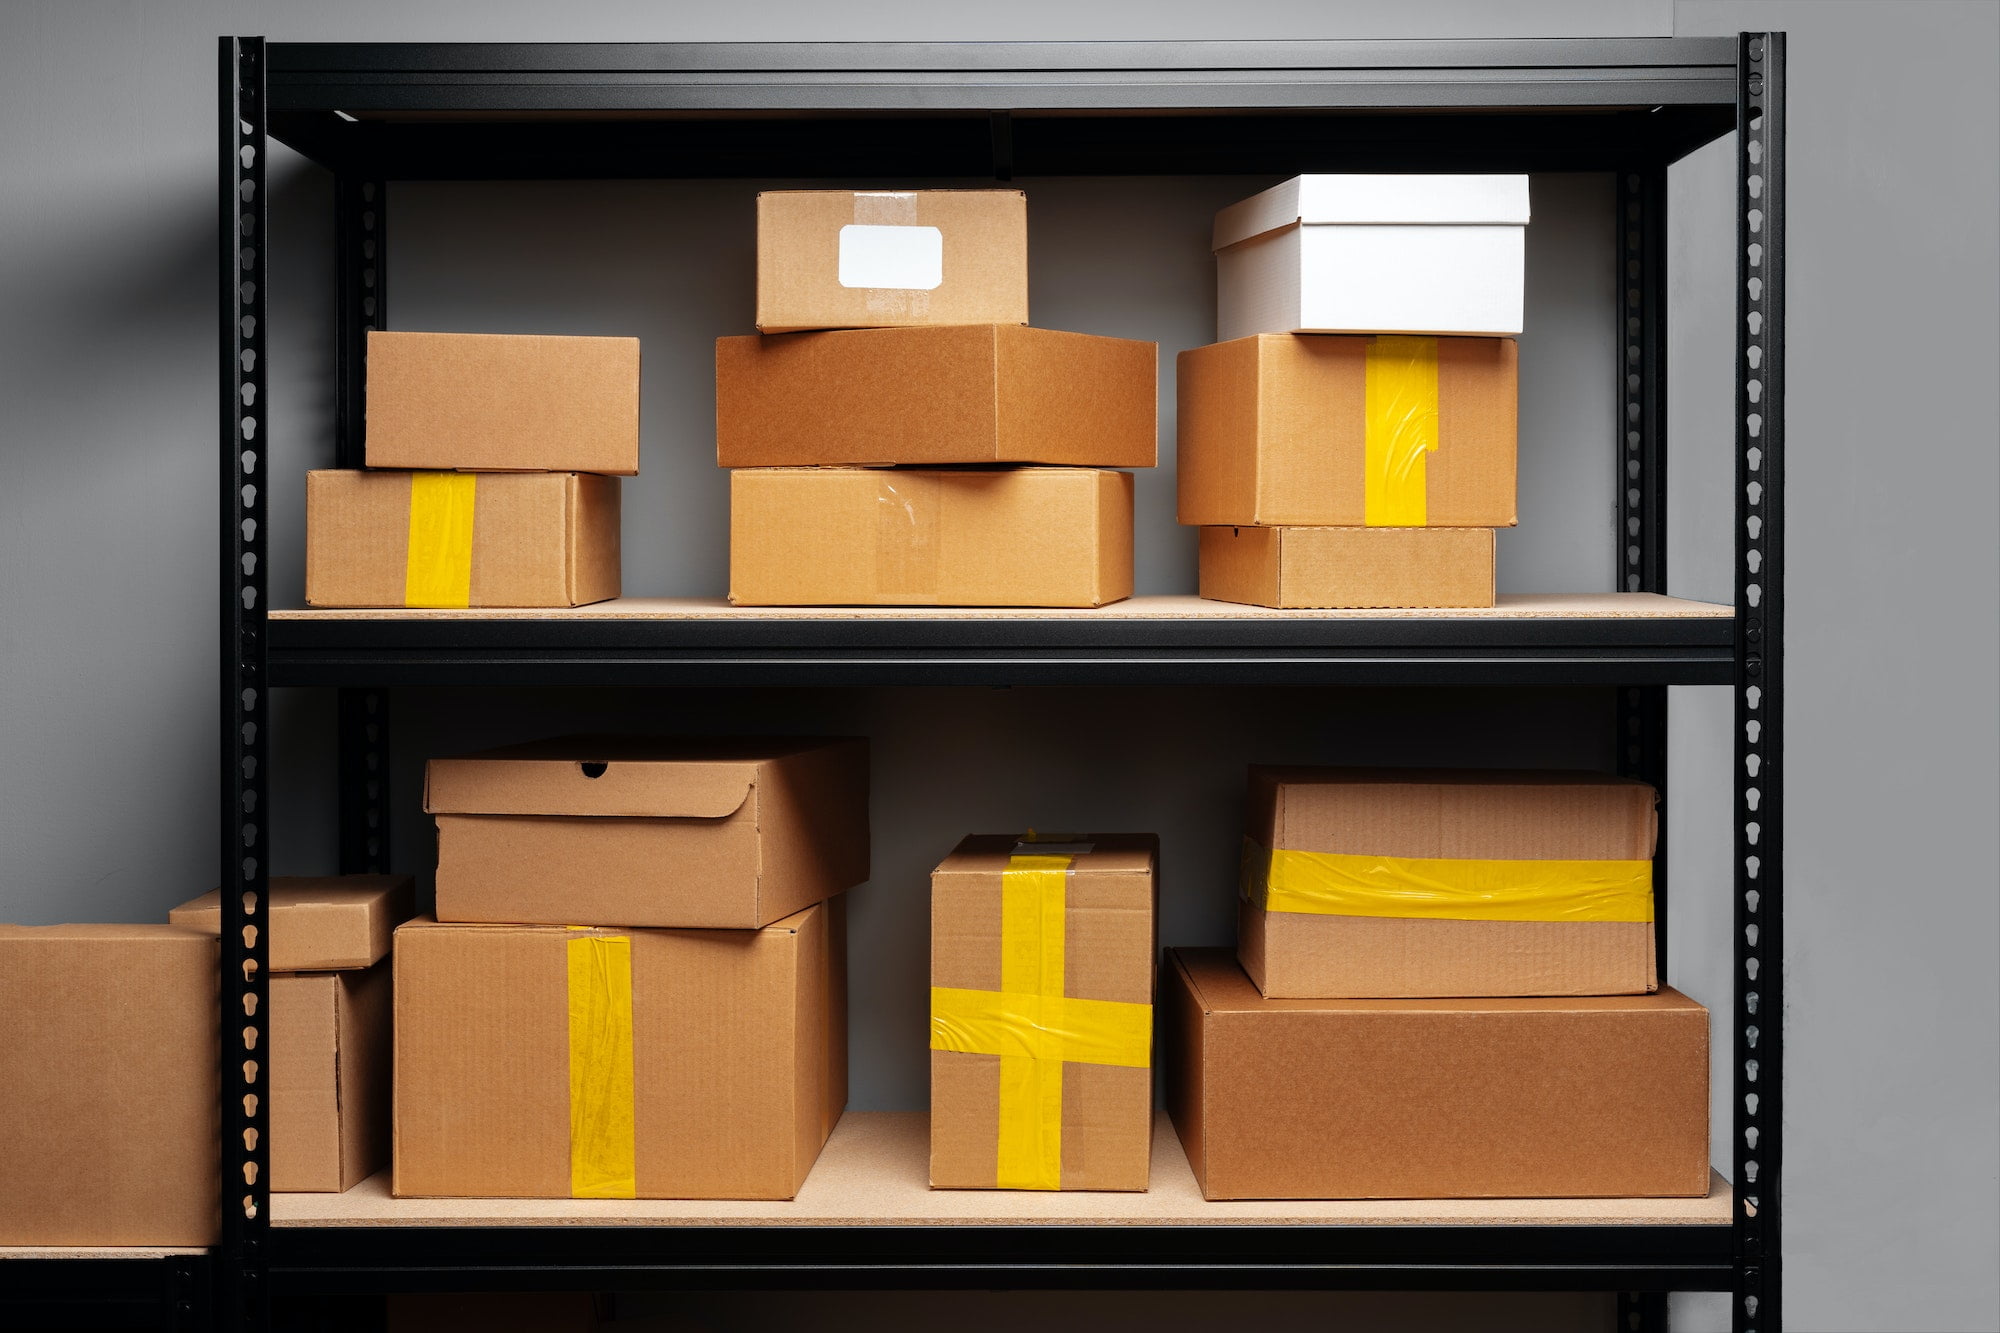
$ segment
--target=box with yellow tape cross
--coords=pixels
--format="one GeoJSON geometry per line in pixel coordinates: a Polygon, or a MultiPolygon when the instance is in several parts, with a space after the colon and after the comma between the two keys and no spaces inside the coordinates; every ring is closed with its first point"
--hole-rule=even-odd
{"type": "Polygon", "coordinates": [[[931,991],[931,1184],[938,1188],[1144,1191],[1149,1184],[1157,837],[1130,834],[968,836],[933,873],[931,991]]]}

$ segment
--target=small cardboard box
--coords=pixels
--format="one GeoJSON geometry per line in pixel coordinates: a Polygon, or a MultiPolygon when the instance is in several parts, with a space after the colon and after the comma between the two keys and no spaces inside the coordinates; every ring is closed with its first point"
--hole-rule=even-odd
{"type": "Polygon", "coordinates": [[[306,602],[314,607],[570,607],[613,598],[620,593],[620,504],[617,478],[571,473],[495,474],[326,470],[307,473],[306,602]]]}
{"type": "Polygon", "coordinates": [[[273,973],[269,980],[270,1028],[270,1176],[273,1191],[340,1193],[382,1168],[388,1161],[391,1015],[391,967],[386,960],[361,970],[273,973]]]}
{"type": "Polygon", "coordinates": [[[1018,189],[895,191],[772,191],[758,194],[756,327],[766,333],[796,330],[1028,322],[1026,199],[1018,189]]]}
{"type": "Polygon", "coordinates": [[[0,926],[0,1193],[0,1245],[202,1247],[219,1240],[218,946],[214,935],[165,925],[0,926]]]}
{"type": "Polygon", "coordinates": [[[1518,351],[1511,339],[1261,335],[1184,351],[1177,359],[1178,435],[1178,522],[1192,526],[1224,525],[1510,527],[1517,522],[1518,351]]]}
{"type": "Polygon", "coordinates": [[[1651,1197],[1704,1196],[1710,1188],[1708,1011],[1673,989],[1641,997],[1291,1000],[1264,998],[1224,949],[1169,950],[1161,1000],[1169,1111],[1206,1199],[1651,1197]]]}
{"type": "Polygon", "coordinates": [[[1079,834],[1024,840],[1011,836],[968,836],[932,874],[930,1183],[937,1188],[1141,1191],[1148,1187],[1152,1128],[1152,1041],[1158,841],[1152,834],[1079,834]]]}
{"type": "Polygon", "coordinates": [[[1203,527],[1199,539],[1199,591],[1202,598],[1278,608],[1476,608],[1496,605],[1495,534],[1491,529],[1452,528],[1265,527],[1203,527]]]}
{"type": "Polygon", "coordinates": [[[423,918],[398,929],[395,946],[394,1192],[401,1197],[793,1198],[844,1107],[846,1096],[844,938],[839,900],[807,909],[763,929],[678,931],[442,924],[423,918]]]}
{"type": "Polygon", "coordinates": [[[1543,771],[1279,768],[1251,767],[1238,939],[1240,962],[1262,991],[1272,997],[1413,997],[1628,994],[1656,990],[1651,861],[1657,836],[1656,792],[1643,782],[1588,772],[1543,771]]]}
{"type": "Polygon", "coordinates": [[[724,468],[837,465],[907,465],[1029,463],[1098,467],[1153,467],[1157,460],[1157,343],[1003,324],[868,329],[769,337],[755,335],[718,338],[716,347],[717,461],[724,468]]]}
{"type": "Polygon", "coordinates": [[[1130,597],[1133,581],[1133,486],[1131,473],[1081,468],[1024,468],[966,471],[831,469],[740,469],[731,474],[731,603],[738,605],[906,605],[1095,607],[1130,597]]]}
{"type": "Polygon", "coordinates": [[[869,876],[868,753],[865,739],[777,738],[678,740],[638,736],[561,738],[429,761],[424,806],[437,822],[436,912],[441,921],[755,929],[864,882],[869,876]]]}
{"type": "MultiPolygon", "coordinates": [[[[272,972],[317,971],[368,968],[387,955],[394,928],[414,914],[414,880],[408,875],[350,875],[319,877],[271,877],[267,893],[268,915],[267,965],[272,972]]],[[[212,890],[171,910],[169,922],[214,934],[220,932],[220,891],[212,890]]]]}
{"type": "Polygon", "coordinates": [[[1218,341],[1255,333],[1320,332],[1516,335],[1523,330],[1525,232],[1530,216],[1529,181],[1526,175],[1314,175],[1297,177],[1218,213],[1212,241],[1218,262],[1218,341]]]}
{"type": "Polygon", "coordinates": [[[375,469],[580,472],[632,476],[639,470],[639,340],[635,338],[371,331],[367,334],[365,463],[375,469]]]}

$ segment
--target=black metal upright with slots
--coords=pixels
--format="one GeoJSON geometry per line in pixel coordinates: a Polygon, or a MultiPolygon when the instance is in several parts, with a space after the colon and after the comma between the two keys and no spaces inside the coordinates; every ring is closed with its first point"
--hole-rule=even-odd
{"type": "Polygon", "coordinates": [[[1774,1333],[1780,1326],[1782,911],[1783,34],[1732,39],[1417,42],[711,45],[322,45],[221,42],[221,840],[223,868],[223,1244],[217,1256],[219,1321],[260,1328],[278,1305],[333,1293],[474,1289],[756,1287],[1582,1289],[1620,1292],[1620,1328],[1664,1329],[1666,1291],[1729,1291],[1739,1333],[1774,1333]],[[1440,684],[1616,686],[1619,767],[1666,787],[1667,688],[1725,686],[1736,695],[1735,993],[1725,1010],[1733,1049],[1734,1219],[1727,1225],[796,1228],[271,1228],[268,1208],[261,911],[270,860],[268,690],[298,686],[339,690],[340,860],[347,871],[387,866],[389,693],[399,685],[1360,684],[1415,681],[1440,684]],[[1616,173],[1617,330],[1618,559],[1611,587],[1633,593],[1666,591],[1666,180],[1670,162],[1733,131],[1739,147],[1736,615],[1709,621],[1588,620],[1549,624],[1442,618],[1165,621],[908,617],[860,620],[267,620],[267,497],[266,434],[264,157],[276,138],[334,173],[337,253],[337,445],[343,466],[362,461],[364,332],[383,325],[389,209],[396,180],[649,177],[944,178],[1399,170],[1598,171],[1616,173]]]}

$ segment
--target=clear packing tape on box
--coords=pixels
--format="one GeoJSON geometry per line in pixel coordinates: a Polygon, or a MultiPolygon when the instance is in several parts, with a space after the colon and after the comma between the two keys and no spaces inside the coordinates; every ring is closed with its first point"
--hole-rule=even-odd
{"type": "Polygon", "coordinates": [[[1514,860],[1399,857],[1266,849],[1246,838],[1239,891],[1246,900],[1266,911],[1381,918],[1540,922],[1650,922],[1654,920],[1651,860],[1514,860]]]}

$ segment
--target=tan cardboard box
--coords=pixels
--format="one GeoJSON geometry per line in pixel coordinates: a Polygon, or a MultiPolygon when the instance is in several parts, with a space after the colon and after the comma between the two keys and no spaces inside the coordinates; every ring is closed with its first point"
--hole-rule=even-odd
{"type": "Polygon", "coordinates": [[[1158,840],[1151,834],[1077,834],[1022,841],[1013,836],[968,836],[932,874],[930,1182],[938,1188],[989,1189],[1146,1190],[1149,1180],[1152,1109],[1151,1062],[1158,840]]]}
{"type": "Polygon", "coordinates": [[[1496,604],[1495,535],[1491,529],[1463,528],[1271,527],[1203,527],[1199,537],[1199,592],[1203,598],[1279,608],[1429,608],[1490,607],[1496,604]]]}
{"type": "Polygon", "coordinates": [[[1542,771],[1283,768],[1251,767],[1238,935],[1240,961],[1267,996],[1298,998],[1627,994],[1656,990],[1651,860],[1657,835],[1656,794],[1646,783],[1589,772],[1542,771]]]}
{"type": "Polygon", "coordinates": [[[269,1167],[273,1191],[341,1192],[382,1168],[388,1162],[391,1016],[391,969],[387,960],[361,970],[273,973],[269,979],[271,1134],[269,1167]]]}
{"type": "Polygon", "coordinates": [[[208,1246],[219,1241],[218,947],[214,936],[170,925],[0,926],[0,1246],[208,1246]]]}
{"type": "Polygon", "coordinates": [[[1504,338],[1429,338],[1264,334],[1181,352],[1177,364],[1178,426],[1178,522],[1192,526],[1418,526],[1496,528],[1516,525],[1517,344],[1504,338]]]}
{"type": "Polygon", "coordinates": [[[618,736],[561,738],[429,761],[424,806],[437,820],[436,912],[445,921],[755,929],[864,882],[869,876],[868,742],[850,738],[677,739],[618,736]]]}
{"type": "Polygon", "coordinates": [[[366,464],[375,469],[578,472],[633,476],[639,469],[639,340],[635,338],[372,331],[367,334],[366,464]]]}
{"type": "Polygon", "coordinates": [[[717,462],[725,467],[1030,463],[1098,467],[1153,467],[1157,460],[1157,343],[1006,325],[980,324],[945,327],[869,329],[770,337],[755,335],[719,338],[716,345],[717,462]]]}
{"type": "MultiPolygon", "coordinates": [[[[271,877],[267,894],[270,937],[267,941],[267,966],[274,972],[313,971],[368,968],[388,954],[393,929],[414,914],[414,880],[408,875],[352,875],[317,877],[271,877]]],[[[171,910],[169,922],[214,934],[220,930],[219,891],[212,890],[171,910]]]]}
{"type": "Polygon", "coordinates": [[[1260,1198],[1479,1198],[1701,1196],[1709,1190],[1708,1012],[1675,990],[1637,997],[1299,1000],[1264,998],[1224,949],[1169,950],[1161,1004],[1167,1056],[1167,1105],[1204,1196],[1212,1200],[1260,1198]]]}
{"type": "Polygon", "coordinates": [[[398,929],[395,947],[394,1191],[400,1196],[786,1199],[795,1195],[846,1102],[843,912],[835,899],[760,930],[677,931],[441,924],[423,918],[398,929]]]}
{"type": "Polygon", "coordinates": [[[1130,473],[1078,468],[1025,468],[967,471],[831,469],[740,469],[731,474],[731,595],[735,605],[901,605],[1093,607],[1120,600],[1132,594],[1133,486],[1130,473]]]}
{"type": "Polygon", "coordinates": [[[307,473],[306,602],[313,607],[570,607],[617,597],[620,591],[620,506],[616,478],[570,473],[376,472],[325,470],[307,473]]]}
{"type": "Polygon", "coordinates": [[[1028,322],[1026,200],[1018,190],[839,191],[765,191],[758,196],[757,329],[767,333],[793,330],[1028,322]]]}

